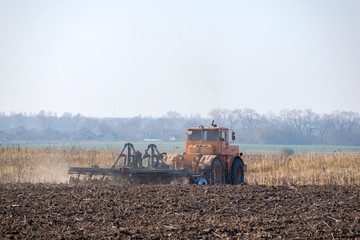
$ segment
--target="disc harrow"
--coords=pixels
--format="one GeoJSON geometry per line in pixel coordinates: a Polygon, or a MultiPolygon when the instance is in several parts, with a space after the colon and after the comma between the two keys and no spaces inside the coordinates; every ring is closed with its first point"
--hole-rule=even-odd
{"type": "Polygon", "coordinates": [[[70,183],[98,183],[121,184],[168,184],[172,182],[197,182],[201,179],[201,183],[203,183],[202,173],[194,173],[185,168],[179,169],[170,169],[170,167],[164,160],[164,154],[160,154],[155,144],[149,144],[143,155],[138,151],[136,151],[132,143],[126,143],[113,165],[109,168],[101,168],[95,164],[91,167],[70,167],[68,171],[70,183]]]}

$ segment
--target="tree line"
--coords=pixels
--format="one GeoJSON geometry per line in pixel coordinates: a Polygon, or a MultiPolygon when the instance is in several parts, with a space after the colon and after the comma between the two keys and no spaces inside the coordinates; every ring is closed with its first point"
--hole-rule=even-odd
{"type": "Polygon", "coordinates": [[[266,144],[318,144],[341,145],[360,145],[360,113],[349,111],[336,111],[326,114],[318,114],[309,109],[302,110],[294,109],[286,109],[276,113],[259,114],[255,109],[245,108],[232,110],[220,108],[215,108],[208,113],[209,117],[205,118],[198,115],[185,116],[173,111],[168,112],[162,117],[145,117],[141,115],[129,118],[90,118],[77,114],[65,113],[59,117],[56,113],[42,111],[36,114],[16,113],[6,114],[0,112],[0,143],[12,143],[22,141],[141,141],[148,139],[153,139],[165,141],[184,141],[186,128],[201,125],[210,126],[212,119],[220,126],[228,127],[236,131],[237,136],[236,143],[266,144]]]}

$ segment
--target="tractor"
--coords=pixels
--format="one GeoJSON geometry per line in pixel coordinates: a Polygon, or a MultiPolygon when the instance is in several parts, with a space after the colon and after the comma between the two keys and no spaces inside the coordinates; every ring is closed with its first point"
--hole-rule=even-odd
{"type": "Polygon", "coordinates": [[[227,128],[219,127],[213,122],[210,127],[205,127],[201,125],[195,128],[188,128],[186,132],[186,152],[183,154],[174,154],[170,155],[166,158],[166,162],[170,167],[170,169],[189,169],[190,172],[195,173],[202,173],[205,180],[201,183],[212,184],[231,184],[235,185],[244,183],[244,172],[246,171],[247,167],[242,158],[243,154],[239,152],[239,146],[232,145],[228,144],[235,141],[235,132],[232,130],[227,128]]]}
{"type": "Polygon", "coordinates": [[[126,143],[118,157],[110,168],[101,168],[95,165],[91,167],[70,167],[68,172],[69,176],[69,182],[75,183],[82,182],[100,182],[140,184],[152,184],[178,182],[187,182],[196,183],[200,185],[207,184],[231,184],[235,185],[244,183],[244,171],[246,171],[246,166],[242,159],[242,153],[239,152],[239,146],[229,145],[229,137],[233,143],[235,139],[235,132],[226,128],[218,127],[213,122],[210,128],[200,125],[194,128],[188,128],[186,132],[186,152],[182,154],[168,154],[164,153],[160,154],[155,144],[150,144],[144,154],[136,151],[132,143],[126,143]]]}

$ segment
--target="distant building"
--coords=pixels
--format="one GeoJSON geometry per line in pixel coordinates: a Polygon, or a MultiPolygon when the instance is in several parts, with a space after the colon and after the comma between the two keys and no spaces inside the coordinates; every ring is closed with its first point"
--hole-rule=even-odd
{"type": "Polygon", "coordinates": [[[160,142],[164,140],[159,139],[153,139],[147,138],[142,141],[149,142],[160,142]]]}

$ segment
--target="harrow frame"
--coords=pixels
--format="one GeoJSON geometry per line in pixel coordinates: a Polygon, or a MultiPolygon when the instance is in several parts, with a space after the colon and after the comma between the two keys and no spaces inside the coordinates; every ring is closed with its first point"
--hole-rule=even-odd
{"type": "Polygon", "coordinates": [[[203,173],[194,173],[185,168],[175,170],[169,169],[169,166],[165,164],[163,157],[159,152],[155,144],[149,144],[142,158],[140,152],[135,150],[134,146],[130,143],[126,143],[111,168],[100,168],[95,165],[91,167],[70,167],[68,171],[69,177],[69,182],[79,183],[80,182],[98,182],[123,183],[131,183],[129,184],[138,183],[142,184],[161,183],[167,184],[169,183],[183,180],[196,183],[202,178],[203,173]],[[119,166],[119,160],[123,157],[124,159],[122,166],[119,166]],[[146,168],[142,163],[147,160],[146,168]]]}

